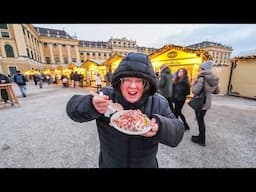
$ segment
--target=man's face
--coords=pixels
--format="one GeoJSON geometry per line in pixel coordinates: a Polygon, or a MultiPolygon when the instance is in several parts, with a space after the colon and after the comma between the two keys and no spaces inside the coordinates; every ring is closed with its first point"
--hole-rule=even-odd
{"type": "Polygon", "coordinates": [[[120,79],[121,81],[120,89],[123,96],[128,102],[133,103],[137,102],[142,96],[144,91],[144,80],[140,78],[134,77],[125,77],[120,79]]]}

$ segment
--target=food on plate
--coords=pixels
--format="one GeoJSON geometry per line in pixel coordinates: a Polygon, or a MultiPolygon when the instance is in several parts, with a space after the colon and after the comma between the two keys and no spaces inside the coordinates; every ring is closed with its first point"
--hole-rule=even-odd
{"type": "Polygon", "coordinates": [[[111,119],[111,124],[113,124],[121,129],[134,132],[142,131],[144,128],[149,126],[149,121],[145,114],[143,114],[140,110],[136,109],[138,110],[128,110],[124,113],[123,113],[119,116],[117,118],[111,119]]]}

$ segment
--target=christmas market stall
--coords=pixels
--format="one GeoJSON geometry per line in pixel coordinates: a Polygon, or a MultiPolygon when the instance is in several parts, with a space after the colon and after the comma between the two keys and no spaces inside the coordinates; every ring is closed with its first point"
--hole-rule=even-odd
{"type": "Polygon", "coordinates": [[[232,64],[229,83],[228,90],[228,95],[239,96],[254,99],[256,99],[256,78],[255,74],[256,68],[256,50],[253,51],[247,51],[243,53],[239,54],[240,55],[233,58],[232,59],[232,64]]]}
{"type": "Polygon", "coordinates": [[[192,82],[197,77],[200,64],[204,61],[212,59],[211,58],[211,57],[206,51],[197,49],[187,48],[180,46],[169,44],[170,45],[166,45],[161,48],[156,50],[152,53],[149,56],[153,66],[155,72],[159,72],[160,71],[160,67],[164,64],[168,65],[170,69],[173,74],[180,68],[186,68],[188,72],[189,80],[192,82]]]}
{"type": "Polygon", "coordinates": [[[89,86],[96,87],[95,80],[96,74],[99,74],[101,78],[102,82],[102,86],[105,86],[104,76],[106,72],[106,66],[102,65],[104,64],[99,64],[92,60],[86,60],[81,66],[80,64],[80,68],[84,69],[84,75],[86,83],[86,86],[89,86]]]}
{"type": "Polygon", "coordinates": [[[108,59],[102,64],[105,66],[106,66],[107,70],[108,71],[112,73],[114,73],[115,70],[118,66],[123,58],[123,56],[119,54],[115,53],[117,54],[115,54],[108,59]]]}

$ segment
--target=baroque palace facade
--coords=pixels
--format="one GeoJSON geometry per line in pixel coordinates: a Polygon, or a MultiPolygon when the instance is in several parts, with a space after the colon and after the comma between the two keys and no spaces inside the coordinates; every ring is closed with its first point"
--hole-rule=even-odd
{"type": "Polygon", "coordinates": [[[71,36],[63,30],[49,29],[36,27],[30,24],[0,24],[0,72],[6,74],[15,74],[17,69],[23,72],[33,69],[36,70],[45,70],[51,66],[62,65],[64,66],[70,63],[72,63],[78,66],[88,60],[95,61],[95,63],[101,64],[115,54],[125,55],[129,52],[140,52],[148,54],[152,53],[155,49],[153,48],[141,47],[136,44],[136,41],[127,40],[126,38],[117,39],[111,38],[108,42],[98,41],[90,41],[78,40],[77,37],[71,36]]]}
{"type": "Polygon", "coordinates": [[[202,49],[206,51],[212,56],[212,60],[213,60],[216,66],[227,66],[230,64],[230,60],[231,54],[233,50],[231,46],[221,45],[223,44],[212,42],[206,41],[202,41],[204,42],[193,44],[186,47],[191,48],[202,49]]]}

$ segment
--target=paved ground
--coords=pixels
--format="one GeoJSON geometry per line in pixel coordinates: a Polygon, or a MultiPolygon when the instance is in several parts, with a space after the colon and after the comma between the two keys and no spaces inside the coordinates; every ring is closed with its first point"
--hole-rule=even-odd
{"type": "MultiPolygon", "coordinates": [[[[19,89],[14,85],[15,92],[19,97],[20,107],[12,107],[8,105],[0,108],[0,168],[96,168],[98,159],[99,145],[95,122],[79,123],[74,122],[67,117],[65,110],[66,103],[71,96],[75,94],[87,94],[89,90],[78,88],[64,88],[54,85],[44,85],[44,89],[40,89],[32,84],[28,84],[28,97],[21,99],[19,89]]],[[[185,132],[182,142],[175,148],[168,147],[160,144],[158,153],[159,165],[162,168],[256,168],[256,101],[252,100],[235,97],[214,95],[212,109],[207,112],[206,117],[206,147],[202,147],[191,142],[190,136],[198,133],[198,129],[192,109],[185,105],[184,112],[191,127],[190,131],[185,132]]]]}

